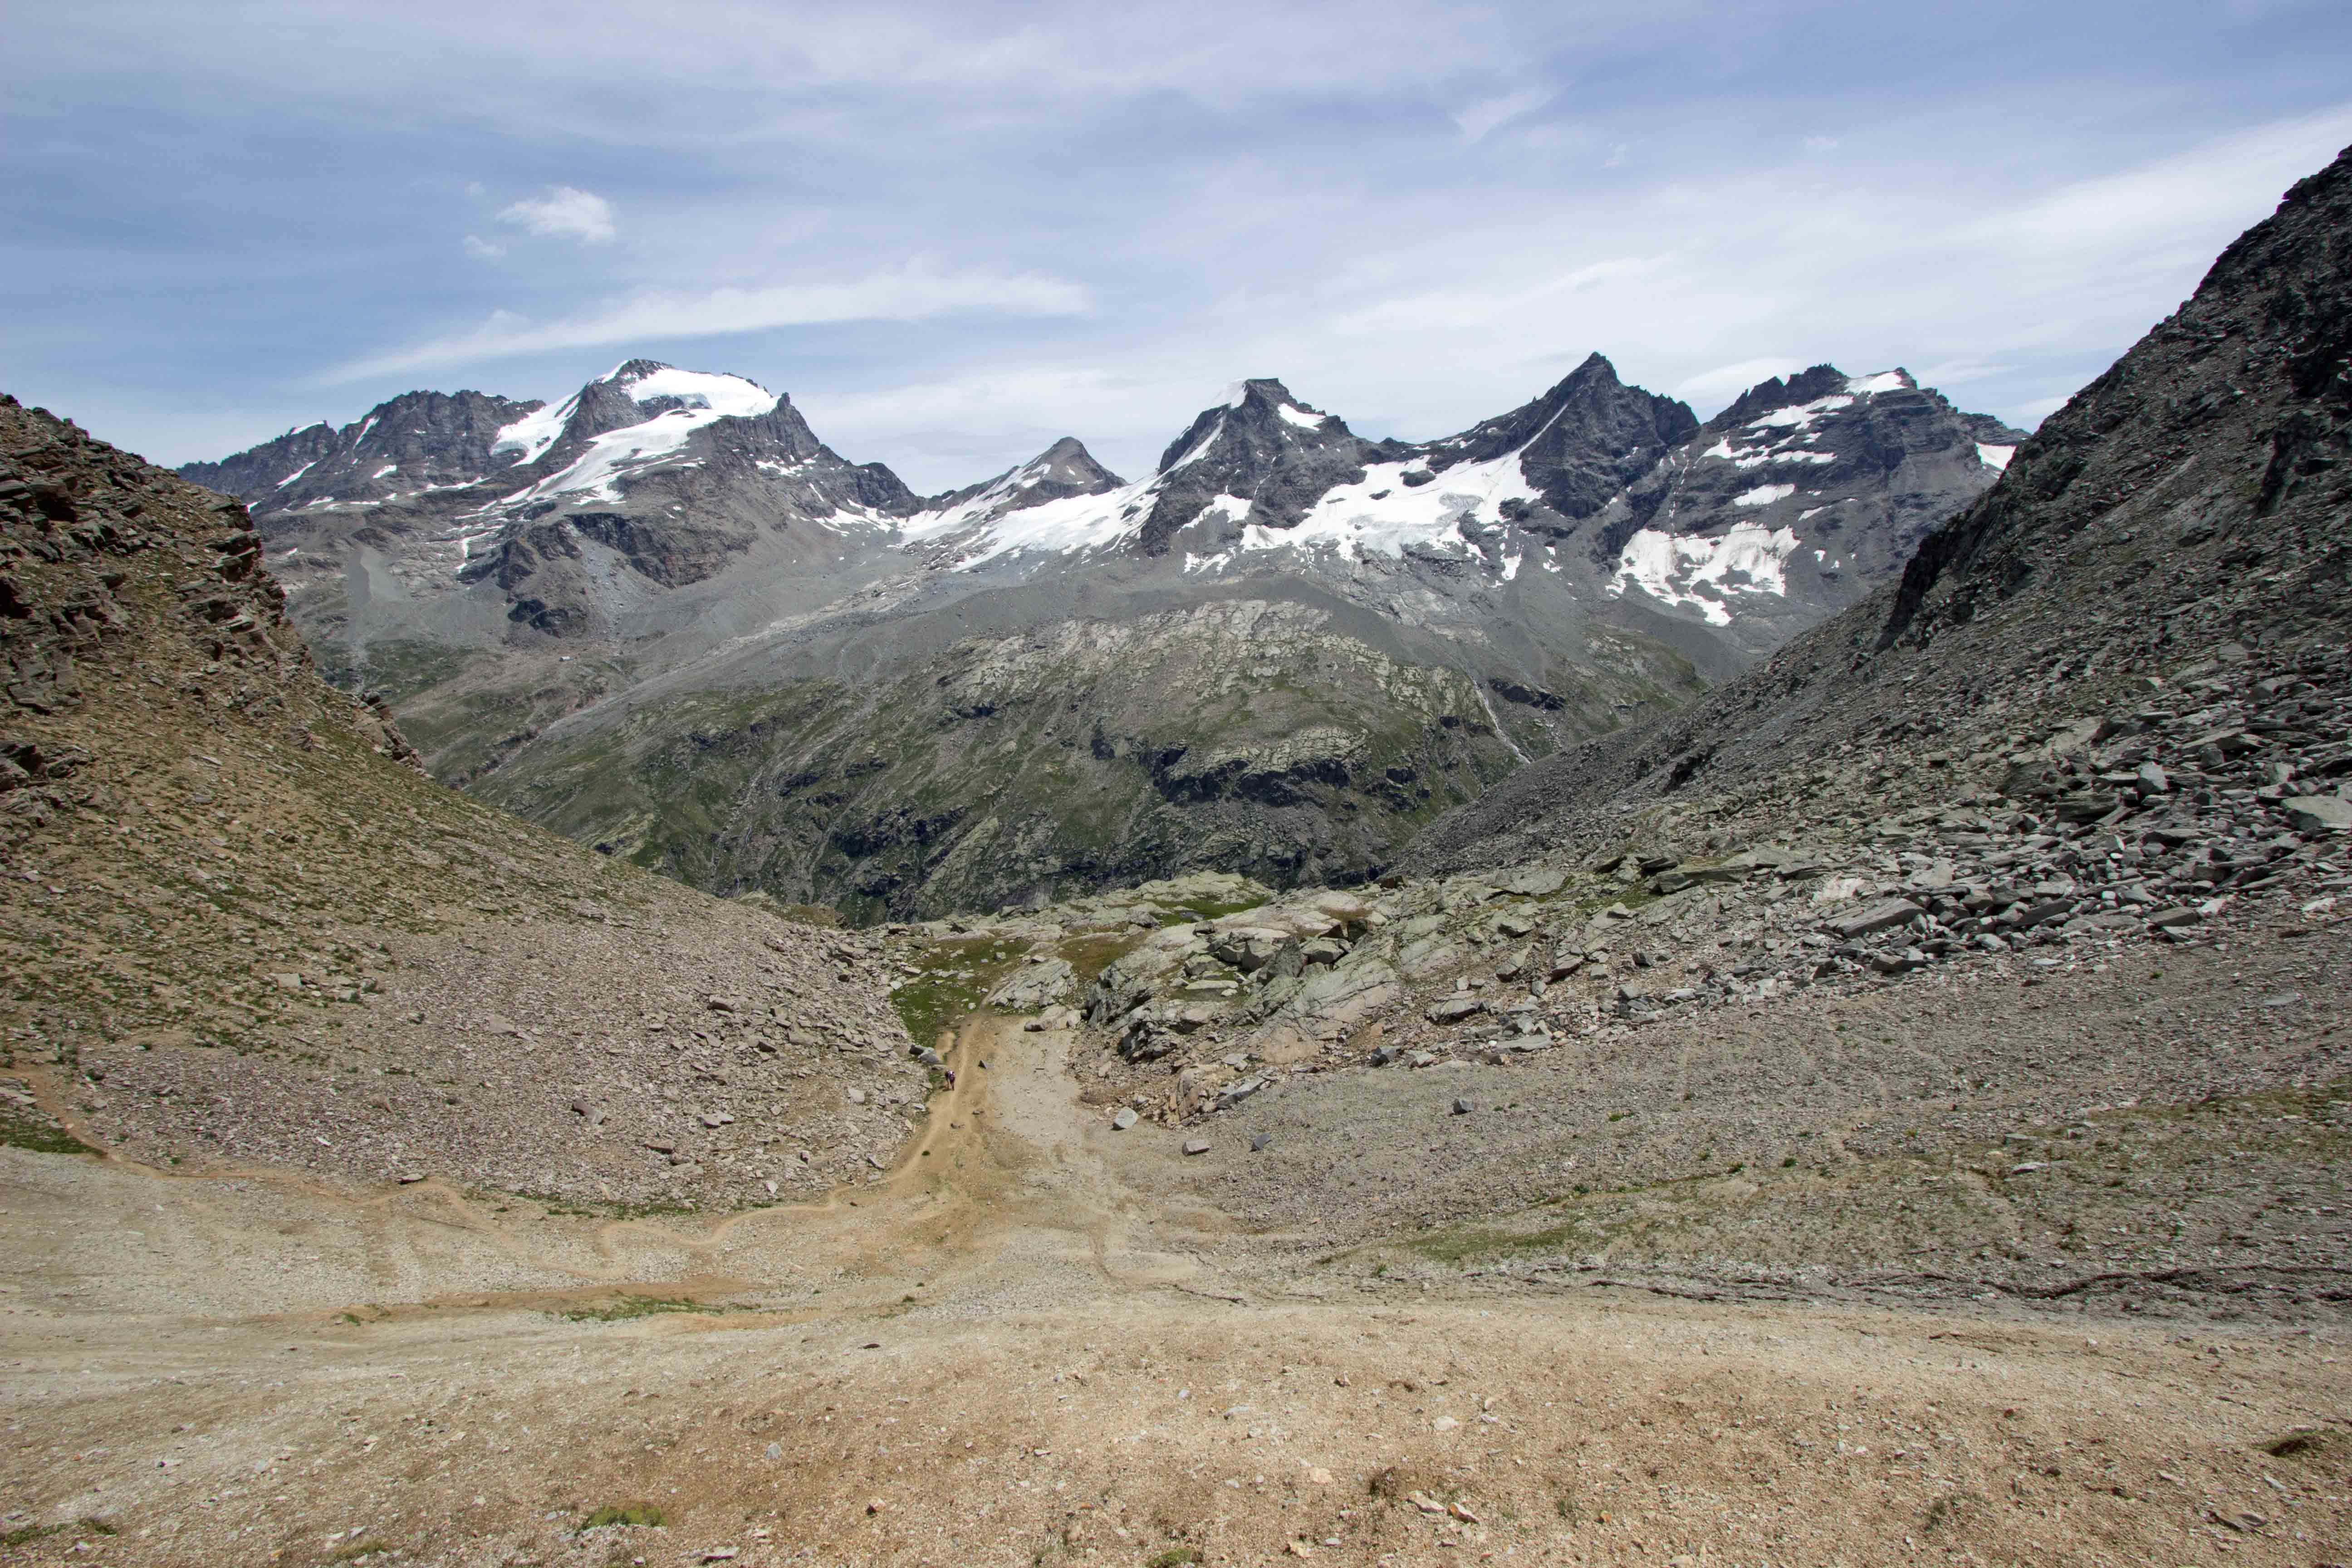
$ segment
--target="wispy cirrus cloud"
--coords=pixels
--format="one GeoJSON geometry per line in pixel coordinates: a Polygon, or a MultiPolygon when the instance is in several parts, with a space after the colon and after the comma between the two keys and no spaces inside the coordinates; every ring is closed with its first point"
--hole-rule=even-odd
{"type": "Polygon", "coordinates": [[[1465,142],[1475,143],[1484,140],[1494,130],[1548,101],[1552,95],[1548,91],[1530,89],[1479,100],[1455,112],[1454,119],[1465,142]]]}
{"type": "Polygon", "coordinates": [[[917,321],[963,316],[1055,317],[1084,314],[1090,307],[1090,293],[1078,284],[1045,276],[943,272],[923,265],[911,266],[848,281],[680,290],[645,289],[604,302],[583,313],[539,322],[501,309],[471,331],[435,338],[341,364],[320,378],[326,384],[565,350],[861,321],[917,321]]]}
{"type": "Polygon", "coordinates": [[[499,221],[517,226],[536,236],[571,237],[588,244],[610,244],[617,237],[612,205],[600,195],[567,185],[558,185],[542,198],[520,200],[499,211],[499,221]]]}

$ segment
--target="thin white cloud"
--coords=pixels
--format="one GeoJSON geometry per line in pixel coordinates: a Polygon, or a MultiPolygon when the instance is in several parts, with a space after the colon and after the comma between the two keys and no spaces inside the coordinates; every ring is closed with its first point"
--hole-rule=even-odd
{"type": "Polygon", "coordinates": [[[485,240],[478,236],[469,234],[464,237],[463,247],[467,254],[479,259],[496,259],[506,255],[506,246],[485,240]]]}
{"type": "Polygon", "coordinates": [[[713,288],[694,291],[643,290],[568,318],[539,323],[501,310],[471,332],[431,340],[343,365],[323,378],[331,384],[377,375],[471,363],[545,352],[856,321],[911,321],[965,315],[1048,317],[1084,314],[1091,303],[1087,290],[1076,284],[1047,277],[943,273],[922,265],[846,282],[713,288]]]}
{"type": "Polygon", "coordinates": [[[2250,193],[2280,193],[2352,139],[2352,107],[2269,124],[2214,140],[2123,173],[2069,184],[2029,203],[1961,225],[1953,237],[2013,255],[2020,262],[2140,250],[2168,241],[2183,241],[2201,250],[2213,226],[2243,220],[2250,193]]]}
{"type": "Polygon", "coordinates": [[[610,244],[616,237],[612,206],[604,197],[565,184],[554,188],[545,198],[520,200],[498,213],[499,221],[521,226],[535,236],[572,237],[588,244],[610,244]]]}
{"type": "Polygon", "coordinates": [[[1708,369],[1680,380],[1673,388],[1675,396],[1704,405],[1726,402],[1767,379],[1792,374],[1807,368],[1806,363],[1792,356],[1774,356],[1748,359],[1708,369]]]}
{"type": "Polygon", "coordinates": [[[1465,142],[1475,144],[1483,140],[1495,129],[1547,101],[1551,95],[1547,91],[1531,89],[1484,100],[1456,112],[1454,118],[1465,142]]]}

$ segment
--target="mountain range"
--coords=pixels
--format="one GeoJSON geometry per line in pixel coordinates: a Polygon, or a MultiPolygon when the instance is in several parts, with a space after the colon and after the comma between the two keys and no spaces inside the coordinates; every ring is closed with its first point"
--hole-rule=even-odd
{"type": "Polygon", "coordinates": [[[788,398],[747,379],[631,359],[553,406],[468,392],[404,394],[340,430],[313,425],[183,476],[245,500],[324,673],[383,698],[436,774],[582,840],[718,892],[833,905],[861,921],[1003,906],[1202,868],[1290,885],[1375,876],[1413,830],[1536,759],[1692,698],[1892,576],[1931,527],[1991,485],[2023,433],[1955,407],[1901,370],[1852,377],[1828,365],[1754,386],[1713,418],[1623,382],[1597,353],[1536,399],[1436,442],[1370,441],[1272,379],[1243,380],[1173,439],[1149,477],[1125,480],[1069,437],[991,479],[929,498],[824,445],[788,398]]]}
{"type": "Polygon", "coordinates": [[[1696,659],[1642,712],[1511,697],[1496,680],[1665,656],[1676,624],[1733,662],[1779,595],[1727,571],[1691,606],[1615,579],[1629,543],[1705,510],[1698,488],[1811,449],[1919,394],[1826,371],[1680,437],[1681,467],[1621,480],[1534,416],[1491,438],[1537,500],[1439,545],[1245,541],[1464,479],[1480,447],[1359,449],[1272,384],[1245,384],[1136,488],[1067,451],[900,514],[849,497],[856,469],[806,456],[808,509],[692,573],[656,489],[794,433],[779,405],[702,420],[595,525],[682,580],[664,589],[547,491],[504,520],[463,517],[584,460],[501,442],[540,409],[444,399],[438,415],[528,481],[463,503],[352,508],[306,538],[0,394],[0,1209],[12,1372],[0,1557],[27,1565],[683,1561],[784,1568],[825,1546],[856,1562],[1425,1560],[1440,1550],[1588,1561],[2205,1561],[2311,1564],[2347,1532],[2352,1040],[2352,150],[2221,254],[2193,296],[2048,419],[1874,588],[1700,691],[1696,659]],[[1360,804],[1395,707],[1418,700],[1492,782],[1388,852],[1378,886],[1268,888],[1221,871],[877,930],[701,894],[431,782],[383,704],[320,680],[312,645],[408,682],[407,713],[490,731],[499,702],[583,703],[474,779],[565,826],[612,811],[637,857],[712,880],[838,877],[853,913],[1053,880],[1054,823],[1130,810],[1166,834],[1328,829],[1301,880],[1411,823],[1360,804]],[[536,528],[596,611],[637,630],[548,629],[498,579],[536,528]],[[1234,772],[1166,742],[1187,725],[1267,741],[1234,772]],[[843,838],[886,805],[877,780],[908,788],[905,849],[843,838]],[[1262,718],[1279,705],[1364,726],[1358,750],[1262,718]],[[289,618],[274,562],[308,574],[309,632],[289,618]],[[813,582],[751,571],[798,551],[813,582]]]}

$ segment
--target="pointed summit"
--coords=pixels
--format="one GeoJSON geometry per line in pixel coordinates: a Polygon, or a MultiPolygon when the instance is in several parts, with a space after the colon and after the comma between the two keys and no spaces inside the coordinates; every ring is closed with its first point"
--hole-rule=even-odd
{"type": "Polygon", "coordinates": [[[1038,456],[986,481],[926,499],[922,511],[903,525],[907,538],[917,539],[950,534],[1000,519],[1007,513],[1076,496],[1100,494],[1119,489],[1126,481],[1099,464],[1076,437],[1063,437],[1038,456]]]}
{"type": "Polygon", "coordinates": [[[1696,416],[1683,402],[1622,383],[1609,359],[1594,352],[1566,377],[1532,402],[1432,447],[1433,468],[1488,461],[1517,450],[1523,476],[1554,510],[1571,520],[1588,518],[1655,463],[1662,454],[1687,438],[1699,427],[1696,416]]]}
{"type": "Polygon", "coordinates": [[[1215,507],[1229,524],[1245,521],[1274,529],[1294,526],[1314,502],[1333,487],[1360,479],[1365,464],[1389,448],[1354,437],[1343,420],[1303,404],[1276,378],[1261,377],[1234,383],[1223,404],[1203,410],[1160,458],[1154,505],[1140,529],[1139,546],[1145,554],[1162,554],[1172,536],[1215,507]]]}

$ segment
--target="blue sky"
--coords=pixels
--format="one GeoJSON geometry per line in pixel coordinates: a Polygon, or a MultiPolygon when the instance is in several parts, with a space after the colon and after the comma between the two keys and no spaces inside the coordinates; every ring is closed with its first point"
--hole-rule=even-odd
{"type": "Polygon", "coordinates": [[[1370,436],[1436,437],[1526,400],[1597,348],[1629,379],[1711,410],[1761,375],[1826,359],[1855,373],[1903,364],[1962,404],[2031,425],[2183,299],[2219,248],[2352,138],[2352,5],[2296,0],[2000,4],[1553,0],[1541,4],[761,4],[81,0],[11,17],[12,87],[0,107],[0,386],[163,462],[215,456],[418,385],[555,398],[635,353],[748,375],[791,394],[831,446],[934,490],[1001,470],[1068,432],[1132,476],[1234,377],[1271,374],[1370,436]]]}

